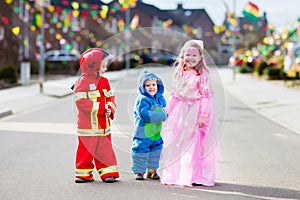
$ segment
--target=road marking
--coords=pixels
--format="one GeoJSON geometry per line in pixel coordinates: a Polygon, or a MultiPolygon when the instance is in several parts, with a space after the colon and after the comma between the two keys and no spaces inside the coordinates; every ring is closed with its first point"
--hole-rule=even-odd
{"type": "Polygon", "coordinates": [[[294,200],[294,198],[288,198],[282,197],[284,198],[278,197],[276,195],[276,197],[271,194],[270,195],[266,194],[261,194],[263,195],[257,194],[247,194],[245,190],[245,192],[241,191],[219,191],[206,189],[193,187],[189,189],[194,190],[204,191],[204,192],[220,194],[225,195],[234,195],[238,197],[239,196],[244,197],[248,197],[261,199],[268,200],[272,200],[276,198],[278,200],[294,200]]]}
{"type": "MultiPolygon", "coordinates": [[[[77,134],[76,125],[75,123],[57,123],[37,122],[0,122],[0,131],[4,132],[6,131],[10,131],[30,133],[38,133],[57,134],[72,134],[76,135],[77,134]]],[[[131,137],[131,135],[129,135],[130,131],[124,131],[116,128],[112,128],[112,136],[121,137],[131,137]]]]}
{"type": "Polygon", "coordinates": [[[73,123],[55,123],[35,122],[0,122],[0,131],[14,131],[21,132],[40,133],[44,133],[63,134],[76,134],[76,125],[73,123]]]}

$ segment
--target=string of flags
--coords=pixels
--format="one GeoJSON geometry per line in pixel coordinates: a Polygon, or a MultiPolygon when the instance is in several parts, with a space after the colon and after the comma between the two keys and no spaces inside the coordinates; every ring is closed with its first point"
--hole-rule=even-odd
{"type": "MultiPolygon", "coordinates": [[[[94,34],[90,32],[86,33],[81,30],[85,27],[81,23],[80,18],[86,19],[88,16],[100,23],[103,20],[116,21],[116,29],[119,31],[123,31],[127,29],[126,24],[122,18],[114,17],[112,14],[119,11],[123,12],[127,9],[136,5],[136,0],[121,0],[109,6],[105,4],[101,5],[82,3],[71,1],[62,0],[61,4],[66,7],[60,7],[51,5],[47,8],[48,14],[46,17],[48,17],[47,22],[43,25],[50,34],[55,34],[55,38],[60,41],[64,37],[51,26],[48,24],[55,24],[57,29],[63,29],[64,34],[66,31],[70,37],[76,37],[76,42],[81,40],[79,36],[75,36],[69,29],[79,31],[82,37],[94,39],[94,34]]],[[[33,7],[24,0],[20,0],[20,2],[26,3],[25,9],[29,11],[30,15],[32,32],[42,27],[41,16],[41,9],[33,7]]],[[[259,7],[253,3],[249,1],[246,5],[243,11],[244,16],[256,23],[259,18],[259,7]]],[[[229,24],[234,27],[238,26],[238,16],[227,7],[226,14],[226,19],[229,24]]],[[[9,18],[0,14],[1,18],[0,20],[6,25],[10,25],[10,28],[13,34],[17,36],[21,33],[21,27],[11,25],[9,18]]],[[[133,17],[128,28],[133,30],[139,27],[140,20],[140,16],[136,14],[133,17]]],[[[186,24],[182,24],[182,28],[187,35],[197,34],[198,30],[193,27],[186,24]]],[[[159,27],[168,28],[173,24],[172,18],[164,21],[159,20],[159,27]]],[[[226,27],[223,25],[213,27],[214,33],[218,34],[225,31],[226,27]]],[[[275,30],[275,26],[269,23],[267,29],[271,31],[275,30]]],[[[20,13],[19,7],[12,7],[15,13],[20,13]]],[[[4,0],[7,4],[11,5],[14,0],[4,0]]],[[[207,36],[213,34],[213,33],[203,33],[207,36]]],[[[248,30],[254,30],[249,25],[248,30]]],[[[226,35],[230,35],[229,31],[226,35]]]]}
{"type": "MultiPolygon", "coordinates": [[[[78,21],[79,17],[86,18],[90,15],[93,19],[97,20],[99,18],[105,20],[107,19],[111,21],[114,17],[107,18],[108,14],[112,14],[118,11],[124,11],[130,7],[136,6],[136,0],[120,0],[116,3],[110,6],[106,5],[90,5],[86,3],[72,2],[64,0],[60,3],[67,8],[57,7],[53,6],[55,5],[50,5],[47,9],[51,15],[49,21],[52,24],[56,24],[56,28],[61,28],[67,31],[70,27],[73,30],[79,29],[78,21]]],[[[41,28],[42,24],[41,9],[39,8],[31,7],[28,3],[25,8],[30,11],[31,19],[31,30],[34,31],[41,28]]],[[[139,25],[139,16],[135,15],[132,19],[130,23],[130,29],[136,29],[139,25]]],[[[186,34],[190,35],[190,34],[198,32],[194,28],[183,23],[182,27],[186,34]]],[[[117,30],[122,31],[126,30],[126,25],[123,19],[117,19],[117,30]]],[[[160,21],[159,26],[163,28],[168,28],[172,25],[173,21],[170,19],[165,21],[160,21]]],[[[10,0],[5,0],[7,4],[11,4],[14,1],[10,0]]],[[[17,28],[13,30],[15,34],[19,33],[17,28]]],[[[53,29],[49,28],[49,33],[54,33],[53,29]]],[[[50,25],[45,24],[43,25],[47,27],[50,25]]],[[[16,8],[15,12],[18,13],[19,12],[16,8]]],[[[6,23],[7,19],[3,18],[6,23]]],[[[57,38],[61,38],[58,35],[57,38]]]]}

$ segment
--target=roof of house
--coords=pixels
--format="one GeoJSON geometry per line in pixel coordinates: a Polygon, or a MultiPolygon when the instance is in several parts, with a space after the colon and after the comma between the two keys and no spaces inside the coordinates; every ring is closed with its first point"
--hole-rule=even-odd
{"type": "Polygon", "coordinates": [[[152,5],[151,5],[138,1],[137,4],[136,8],[142,11],[147,13],[151,16],[156,16],[161,20],[165,20],[172,19],[175,24],[182,24],[186,22],[179,16],[175,14],[174,14],[168,10],[162,10],[152,5]]]}
{"type": "Polygon", "coordinates": [[[211,19],[207,13],[205,9],[187,9],[183,8],[182,4],[178,4],[177,7],[177,9],[168,10],[164,10],[176,16],[178,16],[187,24],[191,25],[196,21],[204,17],[206,17],[214,26],[214,22],[211,19]]]}

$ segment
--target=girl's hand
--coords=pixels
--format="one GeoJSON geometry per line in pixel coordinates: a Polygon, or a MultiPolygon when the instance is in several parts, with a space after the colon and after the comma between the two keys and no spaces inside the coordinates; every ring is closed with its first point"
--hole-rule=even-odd
{"type": "Polygon", "coordinates": [[[201,122],[199,123],[199,127],[204,127],[205,125],[205,123],[201,122]]]}
{"type": "Polygon", "coordinates": [[[105,115],[108,116],[112,115],[111,114],[111,110],[110,109],[106,109],[105,111],[105,115]]]}
{"type": "Polygon", "coordinates": [[[204,117],[200,117],[199,121],[198,125],[199,123],[199,127],[204,127],[205,126],[206,118],[204,117]]]}

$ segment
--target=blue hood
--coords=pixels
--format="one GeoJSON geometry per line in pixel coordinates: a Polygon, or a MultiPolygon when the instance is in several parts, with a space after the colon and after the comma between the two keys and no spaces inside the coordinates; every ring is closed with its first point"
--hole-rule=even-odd
{"type": "Polygon", "coordinates": [[[139,74],[138,79],[138,85],[140,94],[144,95],[148,97],[152,97],[146,90],[144,86],[145,82],[148,80],[152,79],[156,79],[158,83],[158,87],[157,94],[155,95],[156,97],[162,95],[164,92],[164,86],[162,80],[157,76],[153,73],[150,72],[145,69],[139,74]]]}

